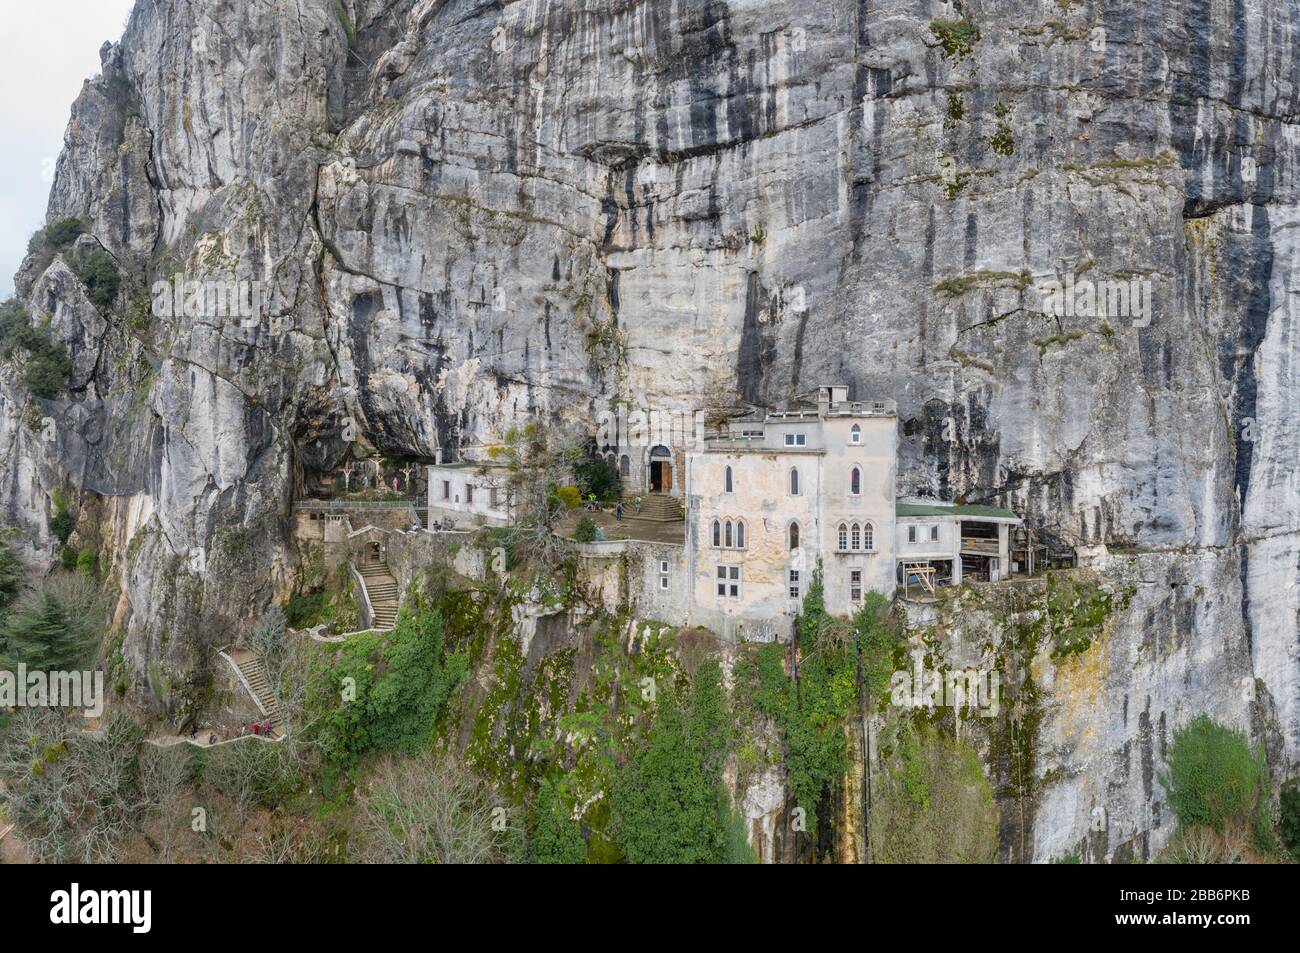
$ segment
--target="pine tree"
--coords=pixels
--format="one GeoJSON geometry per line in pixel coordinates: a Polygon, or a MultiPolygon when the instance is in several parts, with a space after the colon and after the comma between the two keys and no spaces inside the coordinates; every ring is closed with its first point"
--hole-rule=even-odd
{"type": "Polygon", "coordinates": [[[21,596],[0,625],[0,653],[4,667],[12,669],[21,662],[31,669],[47,671],[67,671],[79,669],[92,659],[102,633],[103,615],[92,585],[75,573],[43,581],[40,587],[21,596]]]}

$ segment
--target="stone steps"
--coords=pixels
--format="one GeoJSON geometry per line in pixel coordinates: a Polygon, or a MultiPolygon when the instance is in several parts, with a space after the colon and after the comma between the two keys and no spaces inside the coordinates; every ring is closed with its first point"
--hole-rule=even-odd
{"type": "Polygon", "coordinates": [[[358,567],[373,614],[372,627],[376,629],[391,629],[396,625],[399,601],[399,593],[396,579],[392,575],[386,562],[380,561],[367,561],[358,567]]]}
{"type": "Polygon", "coordinates": [[[271,729],[270,736],[273,740],[281,737],[283,720],[281,711],[272,691],[265,667],[260,657],[254,655],[241,661],[236,662],[250,689],[266,713],[266,718],[270,721],[271,729]]]}

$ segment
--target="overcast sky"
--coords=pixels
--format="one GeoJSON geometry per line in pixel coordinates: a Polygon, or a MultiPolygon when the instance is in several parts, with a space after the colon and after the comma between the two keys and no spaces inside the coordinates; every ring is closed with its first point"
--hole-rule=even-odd
{"type": "Polygon", "coordinates": [[[43,225],[54,164],[61,149],[71,107],[85,79],[99,73],[99,48],[105,40],[118,41],[134,0],[42,0],[38,2],[7,0],[0,40],[0,135],[3,141],[0,150],[0,301],[12,294],[14,274],[24,254],[30,234],[43,225]]]}

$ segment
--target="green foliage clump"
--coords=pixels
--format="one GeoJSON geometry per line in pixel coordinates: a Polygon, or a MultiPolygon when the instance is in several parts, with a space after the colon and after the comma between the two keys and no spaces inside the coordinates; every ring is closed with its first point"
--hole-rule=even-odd
{"type": "MultiPolygon", "coordinates": [[[[66,505],[60,502],[56,501],[55,513],[48,519],[48,527],[60,544],[66,546],[70,537],[76,526],[76,521],[66,505]]],[[[75,554],[74,554],[73,562],[75,566],[75,554]]]]}
{"type": "Polygon", "coordinates": [[[589,498],[593,497],[604,502],[611,502],[619,498],[621,485],[618,470],[602,457],[590,457],[575,464],[573,468],[573,477],[582,497],[589,498]]]}
{"type": "Polygon", "coordinates": [[[19,303],[11,299],[0,306],[0,357],[8,361],[19,351],[25,353],[24,382],[27,388],[34,396],[45,399],[54,399],[64,390],[72,370],[72,364],[64,345],[53,340],[47,328],[34,326],[29,323],[26,312],[19,303]]]}
{"type": "Polygon", "coordinates": [[[1014,135],[1009,122],[1010,107],[1003,103],[999,103],[994,109],[997,120],[995,131],[991,139],[991,146],[996,154],[1006,156],[1012,155],[1014,151],[1014,135]]]}
{"type": "Polygon", "coordinates": [[[1221,724],[1201,713],[1183,727],[1175,729],[1167,760],[1168,771],[1160,775],[1161,784],[1167,789],[1169,802],[1182,829],[1205,828],[1221,834],[1232,829],[1251,830],[1257,848],[1267,853],[1277,848],[1272,825],[1267,773],[1262,753],[1252,753],[1245,734],[1221,724]]]}
{"type": "Polygon", "coordinates": [[[1300,778],[1293,778],[1282,785],[1279,798],[1280,808],[1279,829],[1282,841],[1294,859],[1300,860],[1300,778]]]}
{"type": "Polygon", "coordinates": [[[664,700],[655,716],[646,744],[617,777],[612,797],[614,839],[626,860],[636,863],[722,863],[734,852],[734,837],[728,834],[731,813],[722,780],[723,765],[732,733],[732,724],[722,683],[721,666],[712,658],[700,664],[686,705],[672,697],[664,700]]]}
{"type": "Polygon", "coordinates": [[[10,527],[0,527],[0,615],[4,612],[21,591],[25,570],[21,557],[10,542],[17,532],[10,527]]]}
{"type": "Polygon", "coordinates": [[[347,39],[349,49],[354,50],[357,45],[357,34],[355,25],[344,7],[342,0],[334,0],[334,6],[337,19],[343,29],[347,39]]]}
{"type": "Polygon", "coordinates": [[[427,749],[432,741],[435,722],[442,706],[467,672],[467,656],[447,651],[442,614],[437,609],[418,607],[404,608],[392,632],[359,634],[346,641],[331,664],[316,673],[309,694],[309,704],[317,710],[313,728],[327,760],[337,769],[349,769],[361,755],[376,752],[416,753],[427,749]]]}
{"type": "Polygon", "coordinates": [[[560,784],[547,780],[542,783],[528,847],[528,859],[530,863],[547,864],[580,864],[585,862],[587,855],[587,846],[580,824],[572,817],[572,808],[560,784]]]}
{"type": "Polygon", "coordinates": [[[816,830],[816,808],[831,785],[848,769],[846,722],[859,700],[858,659],[862,664],[862,692],[864,699],[877,697],[887,688],[899,639],[889,624],[887,600],[878,593],[867,593],[862,608],[851,621],[833,618],[824,608],[822,574],[819,567],[814,573],[797,622],[802,655],[797,686],[792,686],[783,664],[784,648],[775,644],[762,645],[755,654],[737,661],[736,674],[737,696],[756,713],[772,718],[781,730],[784,744],[788,786],[797,806],[805,810],[810,834],[816,830]]]}
{"type": "Polygon", "coordinates": [[[69,263],[72,270],[86,288],[88,296],[97,309],[103,311],[109,308],[117,298],[121,280],[114,259],[100,247],[83,251],[73,256],[69,263]]]}
{"type": "Polygon", "coordinates": [[[974,750],[929,727],[903,730],[894,753],[890,772],[878,786],[870,816],[871,838],[877,863],[993,863],[997,849],[997,814],[992,792],[974,750]]]}
{"type": "MultiPolygon", "coordinates": [[[[68,217],[50,224],[42,232],[38,232],[41,242],[45,247],[55,250],[61,250],[71,244],[81,235],[85,233],[85,225],[78,217],[68,217]]],[[[37,240],[35,235],[32,240],[37,240]]]]}
{"type": "Polygon", "coordinates": [[[597,525],[591,517],[583,516],[578,522],[572,535],[573,539],[578,542],[589,542],[594,541],[597,537],[597,525]]]}
{"type": "Polygon", "coordinates": [[[972,54],[975,46],[980,39],[980,31],[974,23],[966,19],[953,21],[935,18],[930,25],[930,31],[936,38],[945,58],[960,60],[972,54]]]}

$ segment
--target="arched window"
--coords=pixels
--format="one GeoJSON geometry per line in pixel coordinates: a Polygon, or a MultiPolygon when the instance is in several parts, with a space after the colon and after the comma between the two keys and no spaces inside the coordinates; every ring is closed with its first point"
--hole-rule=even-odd
{"type": "Polygon", "coordinates": [[[800,544],[800,532],[798,522],[792,522],[789,527],[789,549],[794,550],[798,549],[800,544]]]}
{"type": "Polygon", "coordinates": [[[733,526],[731,520],[726,520],[724,529],[725,537],[725,547],[730,549],[733,545],[733,526]]]}
{"type": "Polygon", "coordinates": [[[851,429],[850,434],[850,444],[857,445],[861,443],[861,429],[858,424],[854,424],[851,429]]]}
{"type": "Polygon", "coordinates": [[[733,474],[732,467],[728,465],[725,467],[724,474],[724,493],[733,493],[733,474]]]}
{"type": "Polygon", "coordinates": [[[712,543],[713,547],[720,547],[721,543],[721,526],[720,521],[715,519],[712,524],[712,543]]]}
{"type": "Polygon", "coordinates": [[[800,486],[799,473],[797,468],[792,468],[790,472],[790,492],[792,496],[796,496],[800,495],[800,486]]]}
{"type": "Polygon", "coordinates": [[[851,548],[855,551],[861,549],[861,533],[859,524],[855,522],[851,525],[852,544],[851,548]]]}
{"type": "Polygon", "coordinates": [[[622,477],[626,477],[630,476],[630,457],[625,454],[620,457],[619,466],[619,472],[622,477]]]}
{"type": "Polygon", "coordinates": [[[854,466],[851,471],[850,492],[853,495],[859,495],[861,492],[861,470],[859,466],[854,466]]]}
{"type": "Polygon", "coordinates": [[[874,551],[874,529],[872,524],[868,522],[863,525],[863,549],[869,551],[874,551]]]}
{"type": "Polygon", "coordinates": [[[743,521],[738,521],[736,525],[736,548],[745,548],[745,525],[743,521]]]}
{"type": "Polygon", "coordinates": [[[848,529],[846,523],[840,523],[838,529],[838,550],[843,551],[848,550],[848,529]]]}

